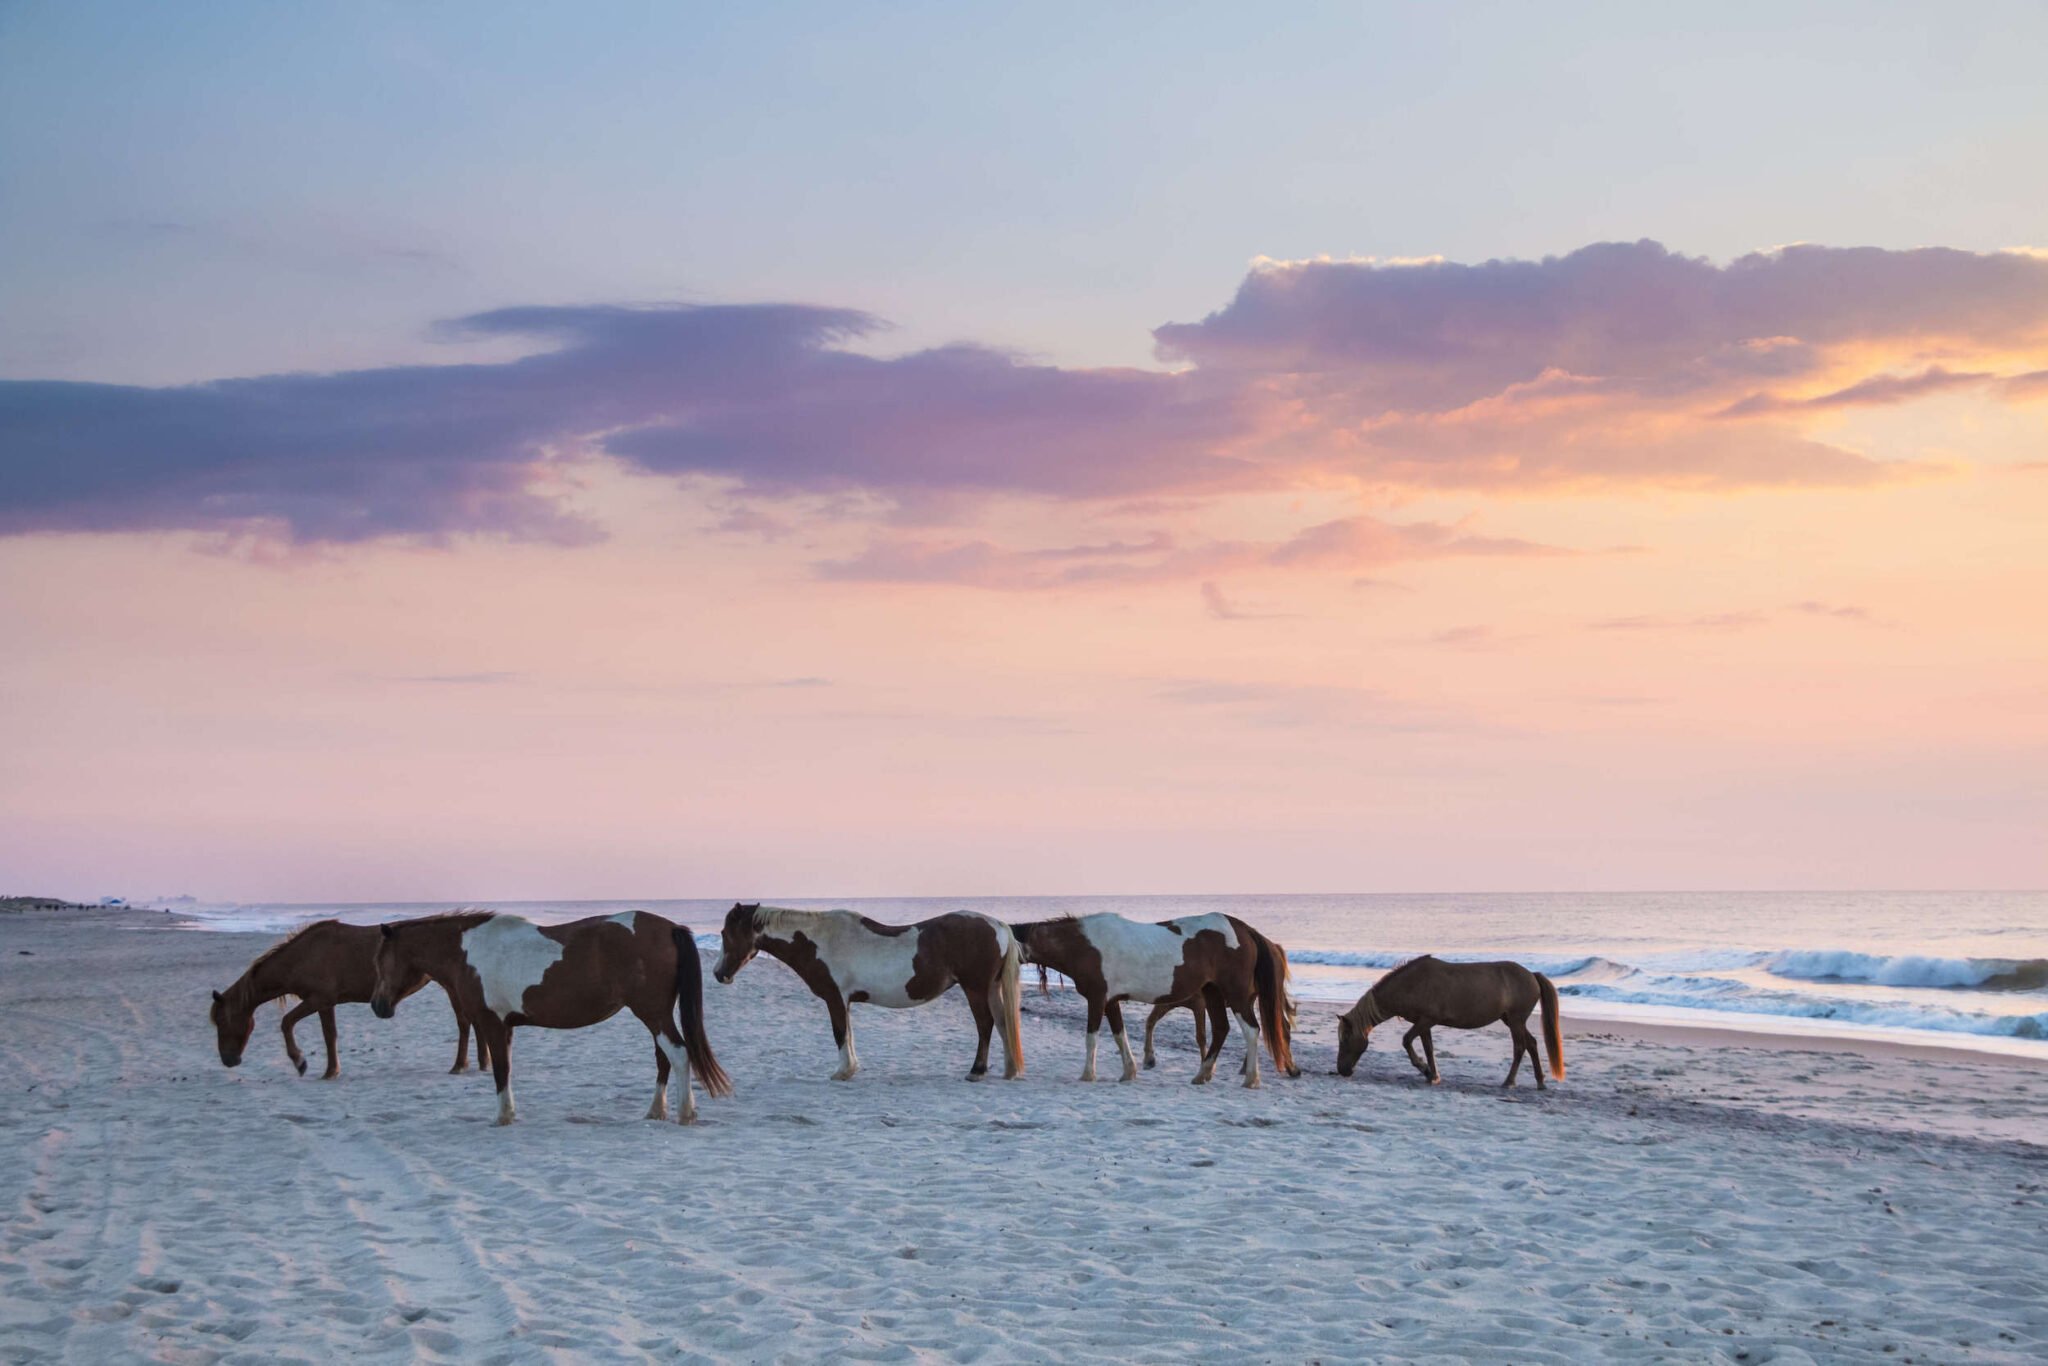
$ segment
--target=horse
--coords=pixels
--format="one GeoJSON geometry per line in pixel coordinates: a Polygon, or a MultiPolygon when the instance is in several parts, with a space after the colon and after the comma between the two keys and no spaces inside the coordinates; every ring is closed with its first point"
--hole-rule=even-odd
{"type": "Polygon", "coordinates": [[[722,928],[722,951],[712,976],[727,985],[758,951],[787,964],[826,1005],[841,1063],[832,1080],[849,1081],[860,1068],[848,1006],[864,1002],[895,1009],[927,1004],[958,983],[978,1028],[978,1046],[968,1081],[987,1075],[991,1028],[1002,1034],[1006,1079],[1023,1076],[1018,945],[1008,926],[991,918],[962,910],[907,925],[887,925],[846,910],[816,912],[742,903],[732,906],[722,928]]]}
{"type": "Polygon", "coordinates": [[[647,1027],[655,1043],[656,1087],[646,1118],[665,1121],[671,1062],[682,1073],[678,1123],[694,1123],[697,1111],[690,1078],[693,1066],[711,1096],[730,1095],[731,1081],[717,1061],[705,1032],[700,961],[692,931],[646,911],[631,911],[556,925],[538,925],[516,916],[474,911],[437,915],[380,926],[372,1009],[381,1018],[390,1019],[409,982],[422,972],[447,989],[475,1025],[481,1043],[489,1049],[499,1106],[497,1125],[510,1125],[516,1116],[509,1069],[512,1032],[517,1025],[571,1030],[597,1024],[627,1008],[647,1027]]]}
{"type": "Polygon", "coordinates": [[[1081,1081],[1094,1081],[1098,1034],[1106,1016],[1123,1062],[1122,1082],[1136,1079],[1137,1066],[1125,1034],[1120,1003],[1127,999],[1153,1005],[1205,1006],[1214,1029],[1193,1083],[1207,1084],[1228,1034],[1229,1012],[1235,1011],[1244,1027],[1246,1051],[1242,1072],[1247,1087],[1259,1087],[1258,1036],[1262,1029],[1275,1066],[1296,1076],[1284,1014],[1286,961],[1276,945],[1243,921],[1224,914],[1206,914],[1148,925],[1107,912],[1080,917],[1069,916],[1012,926],[1026,960],[1068,976],[1087,1002],[1087,1050],[1081,1081]]]}
{"type": "Polygon", "coordinates": [[[1366,1050],[1371,1030],[1384,1020],[1401,1018],[1412,1024],[1401,1043],[1412,1065],[1432,1084],[1440,1083],[1431,1032],[1435,1026],[1475,1030],[1499,1022],[1505,1023],[1513,1036],[1514,1059],[1503,1086],[1513,1085],[1526,1052],[1540,1090],[1545,1089],[1542,1064],[1526,1021],[1540,1001],[1551,1076],[1561,1081],[1565,1076],[1558,992],[1549,978],[1512,962],[1451,963],[1426,955],[1394,967],[1339,1018],[1338,1073],[1348,1077],[1366,1050]],[[1428,1062],[1417,1058],[1412,1043],[1420,1036],[1428,1062]]]}
{"type": "MultiPolygon", "coordinates": [[[[258,956],[227,990],[213,992],[210,1014],[222,1063],[230,1069],[239,1065],[253,1030],[256,1008],[283,995],[297,997],[299,1003],[284,1015],[281,1025],[287,1057],[303,1077],[308,1065],[294,1038],[295,1025],[311,1013],[319,1016],[327,1058],[323,1081],[339,1076],[334,1005],[370,1002],[376,986],[375,957],[379,936],[377,927],[326,920],[313,922],[258,956]]],[[[451,991],[448,999],[458,1027],[458,1044],[451,1074],[467,1070],[471,1027],[451,991]]],[[[429,978],[422,972],[401,985],[400,997],[424,988],[429,978]]],[[[489,1065],[485,1042],[478,1033],[478,1068],[489,1065]]]]}

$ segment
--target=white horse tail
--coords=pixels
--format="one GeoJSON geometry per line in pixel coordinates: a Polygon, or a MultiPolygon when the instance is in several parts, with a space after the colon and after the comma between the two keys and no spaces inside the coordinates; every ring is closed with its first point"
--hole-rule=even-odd
{"type": "Polygon", "coordinates": [[[1021,1020],[1021,947],[1015,935],[1005,925],[1003,932],[1005,947],[996,983],[997,1004],[1004,1037],[1006,1078],[1017,1078],[1024,1072],[1021,1020]]]}

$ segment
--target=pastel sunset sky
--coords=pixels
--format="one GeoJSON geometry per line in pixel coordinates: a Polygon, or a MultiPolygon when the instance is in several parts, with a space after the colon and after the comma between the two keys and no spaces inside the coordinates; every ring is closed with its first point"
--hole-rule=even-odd
{"type": "Polygon", "coordinates": [[[2038,887],[2048,883],[2048,10],[2038,5],[1613,7],[857,6],[134,5],[0,5],[0,890],[290,900],[1649,888],[2038,887]]]}

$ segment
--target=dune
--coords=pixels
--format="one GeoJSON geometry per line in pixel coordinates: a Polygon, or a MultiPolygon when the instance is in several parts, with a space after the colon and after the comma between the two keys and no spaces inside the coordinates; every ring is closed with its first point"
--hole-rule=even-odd
{"type": "Polygon", "coordinates": [[[2048,1353],[2048,1108],[2037,1063],[1588,1026],[1568,1035],[1569,1080],[1504,1092],[1505,1031],[1438,1035],[1445,1085],[1423,1086],[1385,1037],[1349,1081],[1333,1077],[1333,1011],[1305,1005],[1298,1045],[1305,1076],[1238,1087],[1234,1037],[1213,1086],[1194,1088],[1185,1014],[1161,1028],[1161,1066],[1133,1083],[1082,1084],[1079,1015],[1072,997],[1028,995],[1025,1078],[966,1083],[974,1032],[957,993],[924,1010],[859,1012],[863,1072],[841,1084],[824,1010],[790,972],[764,960],[707,996],[710,1034],[739,1091],[688,1128],[644,1120],[651,1068],[644,1030],[627,1018],[577,1034],[524,1030],[516,1043],[521,1122],[499,1131],[489,1083],[446,1073],[452,1028],[437,994],[408,1002],[390,1023],[342,1007],[340,1079],[300,1079],[285,1062],[268,1007],[241,1069],[220,1067],[205,1004],[270,938],[177,930],[174,916],[92,911],[0,921],[0,1360],[175,1361],[915,1360],[2034,1361],[2048,1353]]]}

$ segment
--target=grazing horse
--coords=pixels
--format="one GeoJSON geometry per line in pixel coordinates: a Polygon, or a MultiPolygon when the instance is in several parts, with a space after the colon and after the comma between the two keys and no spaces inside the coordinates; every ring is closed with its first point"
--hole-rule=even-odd
{"type": "Polygon", "coordinates": [[[978,1047],[968,1080],[987,1075],[991,1028],[1002,1034],[1006,1079],[1023,1075],[1019,979],[1020,949],[1008,925],[972,912],[955,912],[907,925],[887,925],[845,910],[817,912],[741,903],[731,908],[722,929],[722,953],[712,975],[727,985],[757,952],[764,952],[788,965],[826,1005],[842,1062],[832,1079],[848,1081],[859,1069],[848,1005],[863,1002],[900,1009],[929,1003],[958,983],[966,997],[978,1031],[978,1047]]]}
{"type": "Polygon", "coordinates": [[[1503,1086],[1513,1086],[1525,1052],[1531,1064],[1539,1090],[1545,1088],[1542,1064],[1526,1021],[1540,1001],[1551,1076],[1561,1081],[1565,1076],[1558,993],[1550,978],[1512,962],[1451,963],[1426,955],[1393,968],[1339,1018],[1338,1074],[1348,1077],[1367,1048],[1370,1031],[1384,1020],[1400,1018],[1412,1024],[1401,1043],[1412,1065],[1434,1085],[1441,1081],[1433,1050],[1432,1028],[1480,1029],[1500,1021],[1508,1026],[1514,1041],[1514,1059],[1503,1086]],[[1420,1036],[1428,1062],[1417,1058],[1412,1044],[1420,1036]]]}
{"type": "Polygon", "coordinates": [[[1278,947],[1242,920],[1224,914],[1207,914],[1147,925],[1109,912],[1014,925],[1025,960],[1060,972],[1072,980],[1087,1003],[1087,1051],[1081,1081],[1094,1081],[1099,1030],[1106,1015],[1123,1062],[1123,1082],[1135,1079],[1138,1070],[1124,1030],[1121,1002],[1127,999],[1154,1006],[1183,1004],[1207,1008],[1214,1031],[1193,1082],[1208,1083],[1228,1034],[1229,1012],[1236,1012],[1245,1030],[1246,1057],[1242,1070],[1246,1087],[1259,1087],[1258,1036],[1262,1028],[1275,1066],[1296,1076],[1284,1014],[1286,963],[1278,947]]]}
{"type": "Polygon", "coordinates": [[[557,925],[538,925],[516,916],[464,911],[383,925],[376,955],[376,989],[370,1004],[379,1018],[391,1018],[408,982],[422,972],[446,988],[474,1022],[480,1041],[489,1048],[499,1104],[498,1125],[512,1124],[515,1114],[510,1077],[510,1044],[516,1025],[571,1030],[601,1023],[623,1008],[631,1011],[654,1037],[657,1081],[648,1119],[667,1119],[667,1086],[672,1062],[681,1072],[680,1124],[692,1123],[697,1115],[690,1074],[693,1065],[711,1096],[730,1095],[731,1083],[713,1053],[704,1029],[700,959],[691,931],[647,911],[632,911],[557,925]]]}
{"type": "MultiPolygon", "coordinates": [[[[370,1002],[376,986],[375,955],[380,936],[377,927],[327,920],[311,923],[257,957],[241,977],[224,991],[213,991],[210,1018],[216,1029],[220,1060],[229,1068],[238,1066],[253,1031],[255,1011],[260,1005],[284,996],[298,997],[298,1004],[285,1015],[281,1025],[287,1057],[302,1076],[308,1065],[295,1040],[294,1027],[308,1015],[318,1013],[327,1057],[323,1079],[334,1079],[339,1073],[334,1005],[370,1002]]],[[[451,992],[448,997],[458,1025],[458,1044],[452,1074],[467,1069],[470,1025],[451,992]]],[[[400,997],[421,989],[430,980],[423,972],[404,982],[400,997]]],[[[488,1065],[483,1037],[478,1035],[478,1065],[488,1065]]]]}

